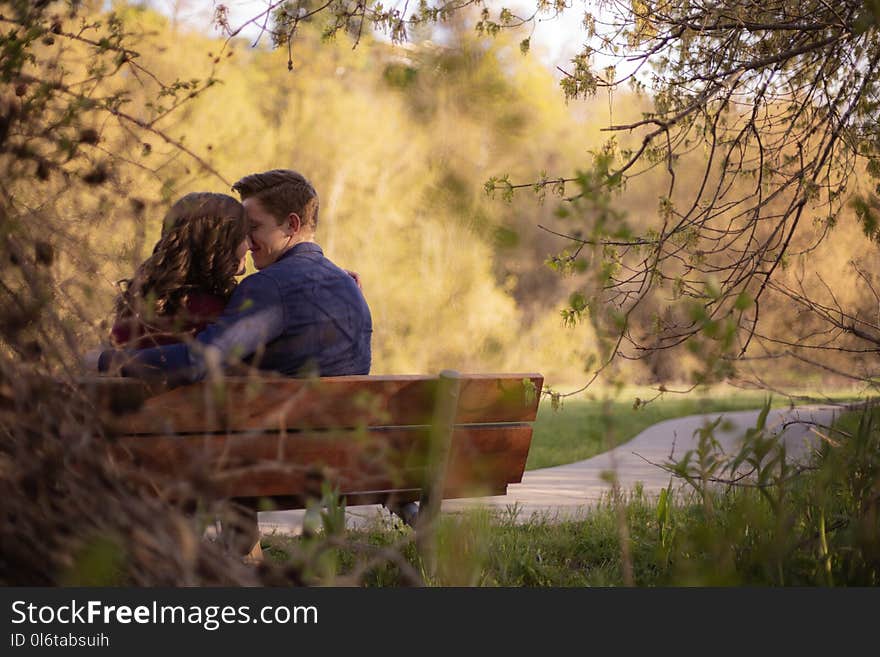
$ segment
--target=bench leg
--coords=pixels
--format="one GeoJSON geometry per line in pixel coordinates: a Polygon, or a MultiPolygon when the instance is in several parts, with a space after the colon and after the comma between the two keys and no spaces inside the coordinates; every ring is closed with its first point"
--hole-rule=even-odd
{"type": "Polygon", "coordinates": [[[410,527],[415,528],[417,523],[420,511],[419,505],[415,502],[400,502],[389,500],[383,504],[391,513],[399,517],[404,523],[410,527]]]}

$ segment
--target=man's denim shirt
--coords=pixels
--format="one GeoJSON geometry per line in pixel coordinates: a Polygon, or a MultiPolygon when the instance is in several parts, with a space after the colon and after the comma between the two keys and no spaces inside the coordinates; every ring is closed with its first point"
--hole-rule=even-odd
{"type": "MultiPolygon", "coordinates": [[[[206,376],[209,361],[228,363],[240,359],[260,368],[288,376],[368,374],[370,369],[372,325],[370,312],[364,297],[353,278],[326,258],[317,243],[305,242],[294,246],[268,267],[241,280],[222,315],[198,335],[193,345],[179,344],[128,352],[121,372],[126,376],[148,376],[160,369],[171,382],[178,384],[196,381],[206,376]]],[[[106,371],[114,353],[104,352],[98,368],[106,371]]]]}

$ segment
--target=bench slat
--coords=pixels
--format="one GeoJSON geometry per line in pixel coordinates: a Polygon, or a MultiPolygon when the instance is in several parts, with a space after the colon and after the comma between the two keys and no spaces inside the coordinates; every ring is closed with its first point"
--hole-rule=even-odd
{"type": "MultiPolygon", "coordinates": [[[[376,491],[419,489],[423,483],[428,427],[413,427],[344,431],[254,434],[169,436],[124,436],[117,441],[117,458],[134,461],[146,472],[159,472],[170,481],[207,481],[211,495],[218,497],[251,497],[302,496],[316,493],[315,474],[320,472],[327,480],[339,487],[341,493],[365,496],[376,491]]],[[[443,494],[444,498],[504,493],[507,484],[521,481],[533,429],[528,423],[474,426],[458,426],[453,430],[451,455],[443,494]]]]}
{"type": "MultiPolygon", "coordinates": [[[[352,376],[310,379],[226,377],[220,385],[201,383],[163,392],[146,400],[137,412],[127,413],[138,390],[137,384],[125,379],[106,379],[93,385],[100,393],[103,419],[112,432],[119,434],[154,434],[232,432],[374,426],[424,425],[430,423],[437,382],[436,376],[352,376]],[[113,395],[117,393],[123,396],[121,404],[113,395]]],[[[535,420],[543,379],[539,374],[469,375],[461,375],[461,390],[455,423],[530,422],[535,420]]],[[[143,386],[144,395],[151,393],[143,386]]]]}

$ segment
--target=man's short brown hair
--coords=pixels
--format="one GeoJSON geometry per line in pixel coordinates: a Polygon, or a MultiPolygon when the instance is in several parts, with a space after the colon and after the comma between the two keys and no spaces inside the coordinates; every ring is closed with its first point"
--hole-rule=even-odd
{"type": "Polygon", "coordinates": [[[285,221],[290,213],[298,214],[304,227],[313,231],[317,228],[319,203],[317,193],[309,181],[300,173],[287,169],[276,169],[270,171],[248,175],[236,182],[231,188],[240,194],[242,200],[253,198],[258,199],[266,210],[274,216],[279,224],[285,221]]]}

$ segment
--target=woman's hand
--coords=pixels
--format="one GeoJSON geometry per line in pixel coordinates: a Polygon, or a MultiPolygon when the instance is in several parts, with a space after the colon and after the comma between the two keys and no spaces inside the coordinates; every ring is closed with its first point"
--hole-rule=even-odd
{"type": "Polygon", "coordinates": [[[361,283],[361,280],[358,273],[350,270],[343,270],[353,278],[357,285],[360,290],[364,290],[361,283]]]}

